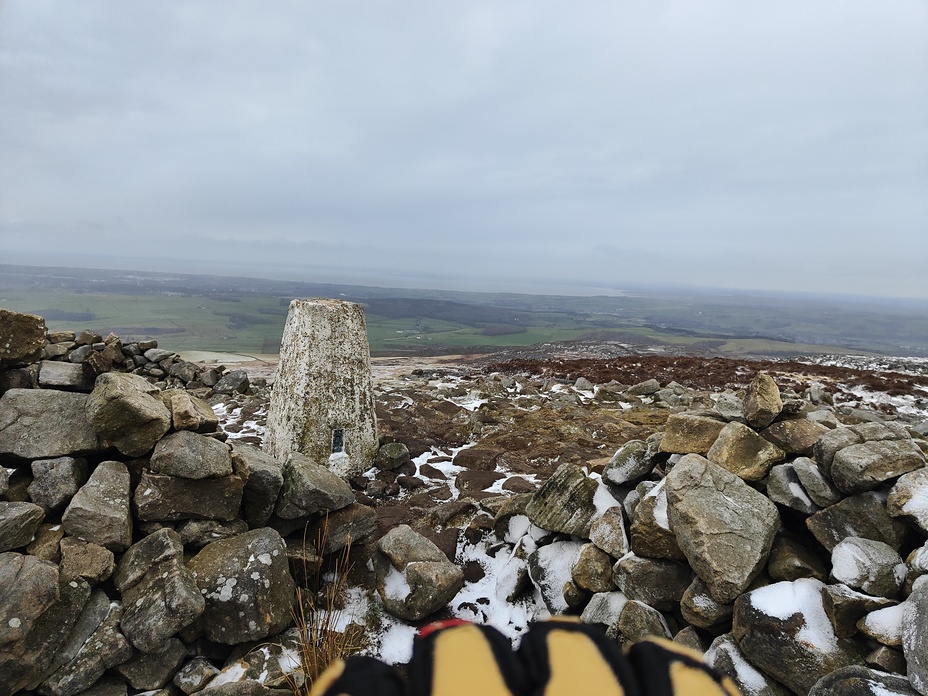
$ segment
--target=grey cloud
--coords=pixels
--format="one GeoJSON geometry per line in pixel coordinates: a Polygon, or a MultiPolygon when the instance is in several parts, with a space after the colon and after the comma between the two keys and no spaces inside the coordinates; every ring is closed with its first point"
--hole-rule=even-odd
{"type": "Polygon", "coordinates": [[[924,222],[928,217],[928,144],[923,131],[928,115],[928,10],[922,2],[677,2],[434,2],[138,2],[7,0],[0,11],[0,251],[23,253],[33,247],[84,253],[89,243],[130,260],[152,248],[130,240],[155,240],[162,260],[212,259],[215,272],[247,258],[329,276],[417,268],[421,284],[436,267],[442,280],[484,288],[576,281],[610,284],[659,278],[702,284],[926,296],[924,222]]]}

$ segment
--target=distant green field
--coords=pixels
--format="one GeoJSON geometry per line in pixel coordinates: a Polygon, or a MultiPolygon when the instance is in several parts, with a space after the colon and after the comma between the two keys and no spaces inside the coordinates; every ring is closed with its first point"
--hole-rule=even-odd
{"type": "MultiPolygon", "coordinates": [[[[44,290],[3,294],[0,305],[14,310],[66,318],[45,318],[50,330],[79,330],[87,328],[106,333],[111,331],[126,340],[157,338],[161,347],[172,350],[207,350],[246,353],[277,353],[287,311],[279,298],[265,295],[247,294],[234,301],[203,295],[166,294],[68,293],[44,290]],[[85,316],[93,318],[71,319],[85,316]]],[[[389,318],[375,314],[366,314],[370,350],[380,352],[405,352],[421,350],[460,349],[472,346],[526,346],[539,343],[579,339],[595,331],[590,322],[565,313],[538,312],[531,325],[521,327],[518,333],[487,335],[483,327],[427,317],[389,318]]],[[[714,340],[717,352],[726,354],[767,353],[828,353],[845,351],[839,346],[800,344],[762,339],[714,340]]],[[[618,340],[634,343],[703,347],[706,339],[631,325],[615,333],[618,340]]],[[[604,339],[614,332],[605,331],[604,339]]]]}
{"type": "Polygon", "coordinates": [[[484,347],[515,347],[566,340],[613,341],[637,345],[665,345],[726,355],[824,353],[880,353],[894,355],[928,355],[928,306],[907,301],[813,299],[794,296],[755,296],[727,293],[654,292],[587,297],[453,292],[318,284],[250,278],[0,265],[0,307],[43,315],[50,330],[92,329],[105,333],[112,331],[124,339],[156,338],[165,349],[272,354],[278,351],[289,301],[295,297],[339,297],[365,305],[370,347],[378,353],[445,352],[484,347]]]}
{"type": "Polygon", "coordinates": [[[246,296],[237,302],[225,301],[203,296],[188,296],[168,294],[136,295],[101,293],[64,294],[47,291],[31,291],[12,297],[3,297],[2,305],[17,311],[27,311],[47,315],[49,310],[67,313],[84,313],[93,315],[92,319],[81,321],[66,319],[45,319],[50,330],[79,330],[88,328],[105,333],[111,331],[124,339],[156,338],[161,346],[173,350],[213,350],[235,352],[277,352],[285,320],[285,310],[274,297],[246,296]],[[235,324],[235,314],[245,319],[241,324],[235,324]]]}

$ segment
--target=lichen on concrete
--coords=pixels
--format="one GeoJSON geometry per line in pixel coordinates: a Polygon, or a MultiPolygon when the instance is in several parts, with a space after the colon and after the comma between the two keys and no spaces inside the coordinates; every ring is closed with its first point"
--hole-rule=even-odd
{"type": "Polygon", "coordinates": [[[329,299],[296,299],[291,302],[283,336],[278,372],[273,386],[263,449],[272,456],[285,460],[291,451],[297,451],[311,458],[314,463],[331,468],[341,476],[367,469],[377,450],[378,439],[364,311],[359,304],[329,299]],[[341,444],[344,456],[333,456],[333,438],[336,430],[341,431],[341,444]]]}

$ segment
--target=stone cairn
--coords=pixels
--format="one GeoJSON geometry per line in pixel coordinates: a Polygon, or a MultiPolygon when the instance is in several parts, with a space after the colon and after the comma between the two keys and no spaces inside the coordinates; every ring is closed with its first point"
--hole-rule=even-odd
{"type": "Polygon", "coordinates": [[[32,693],[53,696],[149,693],[165,696],[195,693],[209,683],[213,694],[291,694],[288,684],[301,678],[282,669],[298,667],[298,635],[293,627],[294,575],[321,564],[312,542],[328,516],[327,554],[337,551],[351,539],[362,544],[377,529],[374,511],[357,503],[347,482],[296,452],[281,462],[248,445],[227,445],[211,406],[196,394],[240,392],[249,389],[247,376],[186,362],[152,342],[122,344],[115,335],[47,333],[41,317],[0,311],[0,694],[32,693]],[[239,678],[217,675],[225,662],[234,662],[239,678]],[[240,678],[265,676],[243,692],[240,678]],[[252,651],[256,641],[274,640],[252,651]]]}
{"type": "MultiPolygon", "coordinates": [[[[376,511],[356,502],[357,495],[341,477],[296,451],[281,460],[248,445],[227,445],[208,404],[204,368],[191,366],[180,376],[182,360],[121,345],[116,337],[47,335],[41,318],[0,312],[0,693],[111,696],[126,694],[283,694],[296,671],[298,638],[291,622],[295,577],[352,540],[371,557],[369,580],[389,614],[416,622],[443,610],[462,588],[465,575],[449,555],[406,525],[378,531],[376,511]],[[324,549],[306,545],[322,525],[329,527],[324,549]],[[57,363],[77,365],[66,384],[57,363]]],[[[458,526],[468,540],[486,539],[507,560],[496,590],[512,602],[537,591],[552,614],[574,614],[622,643],[656,634],[693,647],[749,694],[928,694],[928,472],[922,428],[879,418],[843,425],[820,384],[802,394],[782,393],[770,377],[759,373],[743,393],[709,397],[679,392],[662,433],[623,445],[599,473],[564,463],[533,492],[446,504],[445,524],[458,526]]],[[[400,442],[382,446],[373,463],[384,473],[412,466],[400,442]]],[[[646,400],[662,388],[653,380],[619,390],[646,400]]]]}

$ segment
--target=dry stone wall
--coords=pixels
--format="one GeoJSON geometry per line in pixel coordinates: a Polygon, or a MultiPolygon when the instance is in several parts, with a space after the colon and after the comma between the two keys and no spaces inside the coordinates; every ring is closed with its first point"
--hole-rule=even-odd
{"type": "Polygon", "coordinates": [[[359,504],[345,481],[298,454],[281,462],[246,444],[229,444],[210,405],[200,397],[250,389],[247,375],[189,363],[152,342],[124,344],[113,335],[57,333],[47,336],[42,318],[4,313],[3,332],[8,333],[0,378],[0,693],[43,695],[156,693],[164,696],[191,693],[211,683],[221,693],[217,664],[249,652],[256,641],[273,639],[277,655],[242,657],[250,666],[241,675],[265,675],[264,684],[253,684],[256,693],[290,693],[287,680],[300,678],[267,668],[272,663],[298,665],[293,619],[296,590],[291,566],[304,569],[319,561],[312,541],[303,536],[332,512],[329,553],[352,541],[362,543],[377,529],[373,511],[359,504]]]}

